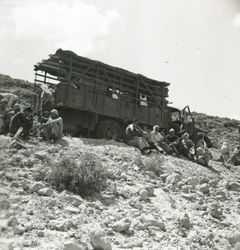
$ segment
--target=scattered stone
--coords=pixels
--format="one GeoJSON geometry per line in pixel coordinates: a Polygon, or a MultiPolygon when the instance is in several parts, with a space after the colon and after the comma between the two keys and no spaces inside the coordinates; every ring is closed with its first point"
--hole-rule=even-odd
{"type": "Polygon", "coordinates": [[[43,151],[38,151],[40,152],[35,152],[34,155],[35,157],[43,161],[44,160],[46,160],[48,155],[47,153],[43,151]]]}
{"type": "Polygon", "coordinates": [[[38,190],[38,194],[44,196],[51,196],[53,193],[53,189],[45,187],[46,188],[41,188],[43,189],[38,190]]]}
{"type": "Polygon", "coordinates": [[[200,184],[209,183],[209,179],[205,177],[202,177],[200,180],[200,184]]]}
{"type": "Polygon", "coordinates": [[[180,174],[178,173],[173,173],[167,177],[166,180],[166,184],[169,185],[176,185],[180,182],[182,178],[180,174]]]}
{"type": "Polygon", "coordinates": [[[234,250],[240,250],[240,242],[237,242],[234,247],[234,250]]]}
{"type": "Polygon", "coordinates": [[[160,177],[163,181],[164,183],[166,180],[166,178],[170,175],[168,174],[161,174],[160,177]]]}
{"type": "Polygon", "coordinates": [[[188,200],[193,201],[196,199],[196,195],[194,194],[190,194],[192,193],[188,194],[184,193],[183,192],[182,197],[188,200]]]}
{"type": "Polygon", "coordinates": [[[18,235],[22,235],[25,231],[25,227],[24,227],[21,225],[17,225],[14,229],[14,234],[18,235]]]}
{"type": "Polygon", "coordinates": [[[103,230],[99,228],[100,229],[95,229],[91,231],[89,235],[91,243],[94,248],[94,249],[99,250],[112,250],[112,247],[110,242],[105,238],[105,234],[103,230]]]}
{"type": "Polygon", "coordinates": [[[150,185],[149,185],[145,188],[148,193],[148,196],[154,196],[154,188],[150,185]]]}
{"type": "Polygon", "coordinates": [[[187,193],[186,194],[190,193],[190,192],[192,188],[192,186],[190,185],[186,185],[182,186],[182,189],[181,189],[183,193],[187,193]]]}
{"type": "Polygon", "coordinates": [[[199,191],[205,194],[209,193],[210,189],[208,184],[206,183],[204,183],[199,186],[199,191]]]}
{"type": "Polygon", "coordinates": [[[210,214],[213,218],[220,219],[221,219],[222,214],[222,210],[221,212],[219,205],[216,203],[215,203],[211,205],[210,210],[210,214]]]}
{"type": "Polygon", "coordinates": [[[83,202],[82,198],[75,195],[73,195],[63,194],[64,200],[68,202],[69,202],[76,207],[80,206],[83,202]]]}
{"type": "Polygon", "coordinates": [[[240,184],[236,182],[228,182],[226,186],[227,189],[231,191],[233,191],[240,192],[240,184]]]}
{"type": "Polygon", "coordinates": [[[75,214],[77,214],[81,211],[77,208],[75,207],[71,207],[69,206],[65,208],[65,211],[75,214]]]}
{"type": "Polygon", "coordinates": [[[178,218],[178,221],[181,226],[187,229],[190,229],[191,228],[191,224],[190,219],[187,213],[184,214],[178,218]]]}
{"type": "Polygon", "coordinates": [[[37,234],[38,237],[44,237],[44,232],[42,231],[38,231],[37,234]]]}
{"type": "Polygon", "coordinates": [[[140,198],[140,200],[143,200],[144,201],[148,199],[148,191],[144,189],[145,190],[140,190],[139,194],[140,198]]]}
{"type": "Polygon", "coordinates": [[[0,210],[8,210],[10,208],[11,204],[10,204],[9,200],[8,200],[5,198],[0,197],[0,210]]]}
{"type": "Polygon", "coordinates": [[[11,217],[8,221],[8,226],[15,226],[19,224],[19,223],[16,217],[14,216],[15,217],[11,217]]]}
{"type": "Polygon", "coordinates": [[[112,225],[112,229],[117,232],[124,232],[128,230],[131,224],[131,222],[128,218],[124,218],[120,220],[121,221],[116,222],[112,225]]]}
{"type": "Polygon", "coordinates": [[[221,190],[219,191],[217,191],[215,195],[216,200],[221,200],[222,201],[227,200],[227,197],[225,192],[221,190]]]}
{"type": "Polygon", "coordinates": [[[231,245],[233,247],[238,243],[240,243],[240,233],[229,232],[225,237],[231,245]]]}
{"type": "Polygon", "coordinates": [[[30,188],[30,190],[33,194],[33,192],[38,192],[40,189],[45,188],[45,185],[39,182],[34,183],[30,188]]]}
{"type": "Polygon", "coordinates": [[[63,250],[86,250],[88,249],[86,245],[81,243],[79,243],[75,241],[71,241],[64,243],[64,245],[63,250]]]}

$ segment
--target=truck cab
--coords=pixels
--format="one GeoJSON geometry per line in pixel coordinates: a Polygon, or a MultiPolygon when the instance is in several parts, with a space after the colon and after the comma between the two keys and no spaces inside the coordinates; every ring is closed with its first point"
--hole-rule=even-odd
{"type": "Polygon", "coordinates": [[[211,147],[212,145],[211,141],[207,135],[208,131],[200,128],[196,126],[195,122],[195,118],[191,112],[190,108],[191,107],[187,106],[181,110],[174,107],[168,107],[169,113],[169,127],[174,129],[179,136],[186,132],[187,132],[192,140],[195,144],[197,148],[203,140],[206,143],[207,147],[211,147]]]}

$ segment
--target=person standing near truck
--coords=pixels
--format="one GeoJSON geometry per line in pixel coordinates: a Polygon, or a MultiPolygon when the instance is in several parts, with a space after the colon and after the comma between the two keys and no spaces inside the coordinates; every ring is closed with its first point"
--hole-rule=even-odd
{"type": "Polygon", "coordinates": [[[138,120],[133,120],[131,124],[128,125],[125,131],[125,141],[128,145],[136,147],[140,149],[141,153],[146,154],[152,153],[151,152],[150,147],[147,141],[144,136],[144,134],[142,130],[138,125],[138,120]]]}

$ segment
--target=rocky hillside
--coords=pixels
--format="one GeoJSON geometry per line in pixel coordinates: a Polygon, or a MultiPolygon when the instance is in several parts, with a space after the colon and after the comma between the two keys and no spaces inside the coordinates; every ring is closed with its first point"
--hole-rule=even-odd
{"type": "Polygon", "coordinates": [[[240,171],[239,167],[233,167],[229,170],[220,163],[212,161],[210,169],[198,165],[192,162],[168,156],[163,158],[157,154],[145,157],[141,156],[137,150],[120,143],[89,139],[64,138],[64,144],[58,145],[52,145],[32,140],[25,144],[26,148],[18,150],[8,146],[12,142],[7,138],[1,135],[0,182],[1,187],[0,194],[0,225],[1,237],[0,241],[1,249],[117,249],[217,249],[239,249],[240,243],[240,201],[239,197],[240,187],[240,171]],[[66,191],[58,192],[46,181],[46,177],[54,163],[59,161],[66,153],[77,159],[89,152],[94,153],[107,171],[107,187],[100,193],[87,198],[83,198],[66,191]]]}
{"type": "MultiPolygon", "coordinates": [[[[0,245],[2,250],[25,249],[80,250],[87,249],[91,250],[96,249],[100,250],[141,249],[148,250],[171,249],[212,249],[221,250],[240,249],[240,167],[227,168],[221,163],[214,160],[210,162],[211,168],[206,168],[186,160],[169,156],[162,156],[156,153],[149,156],[141,156],[139,151],[122,143],[100,140],[65,137],[55,145],[42,142],[34,138],[24,143],[24,147],[20,149],[14,148],[11,139],[0,135],[0,245]],[[49,181],[49,177],[66,155],[75,161],[81,162],[83,156],[91,152],[105,171],[106,183],[104,189],[89,196],[82,196],[66,191],[60,191],[49,181]]],[[[216,142],[212,153],[215,159],[219,158],[217,148],[223,140],[228,140],[233,148],[238,142],[237,121],[197,114],[196,119],[199,126],[203,126],[207,118],[210,135],[216,142]]],[[[33,94],[31,84],[0,75],[0,91],[11,91],[20,95],[23,102],[30,103],[33,94]]]]}

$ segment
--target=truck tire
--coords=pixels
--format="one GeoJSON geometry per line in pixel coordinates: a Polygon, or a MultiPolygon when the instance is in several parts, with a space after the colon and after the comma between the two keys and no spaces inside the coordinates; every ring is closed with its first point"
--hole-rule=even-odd
{"type": "Polygon", "coordinates": [[[123,135],[123,131],[122,127],[118,122],[111,120],[103,120],[102,122],[101,120],[97,126],[96,131],[96,136],[98,139],[102,139],[103,138],[107,140],[113,140],[120,141],[123,135]]]}

